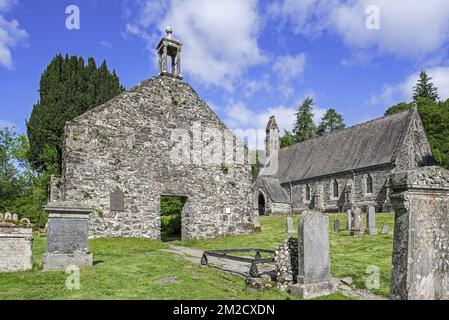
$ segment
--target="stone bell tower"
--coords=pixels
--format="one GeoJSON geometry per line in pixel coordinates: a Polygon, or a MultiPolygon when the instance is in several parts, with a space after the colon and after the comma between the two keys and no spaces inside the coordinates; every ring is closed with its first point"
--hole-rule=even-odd
{"type": "Polygon", "coordinates": [[[159,71],[159,75],[170,76],[182,80],[183,78],[181,70],[181,55],[182,43],[176,40],[172,36],[173,31],[171,27],[165,28],[166,36],[162,38],[157,47],[159,57],[158,64],[159,71]],[[169,58],[171,58],[171,72],[169,69],[169,58]]]}
{"type": "Polygon", "coordinates": [[[265,142],[266,154],[267,158],[271,157],[271,155],[277,152],[280,148],[279,128],[276,121],[275,116],[270,117],[270,118],[266,128],[266,137],[265,142]]]}

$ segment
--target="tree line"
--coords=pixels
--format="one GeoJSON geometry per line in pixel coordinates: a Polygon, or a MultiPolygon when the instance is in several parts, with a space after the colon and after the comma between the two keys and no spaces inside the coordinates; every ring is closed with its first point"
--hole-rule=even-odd
{"type": "Polygon", "coordinates": [[[60,54],[54,57],[41,76],[39,87],[39,100],[33,107],[30,117],[26,123],[27,135],[19,135],[11,128],[0,129],[0,212],[9,211],[31,219],[36,226],[42,226],[45,222],[45,214],[42,209],[47,200],[49,179],[51,175],[59,175],[61,171],[61,164],[65,123],[93,108],[104,103],[124,91],[124,87],[120,83],[115,71],[110,71],[104,60],[98,68],[94,58],[90,57],[86,64],[82,57],[63,55],[60,54]]]}

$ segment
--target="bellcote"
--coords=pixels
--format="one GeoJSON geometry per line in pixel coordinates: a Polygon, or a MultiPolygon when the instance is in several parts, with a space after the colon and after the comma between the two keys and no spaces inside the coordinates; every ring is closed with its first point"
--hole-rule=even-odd
{"type": "Polygon", "coordinates": [[[181,67],[181,57],[182,43],[174,39],[172,35],[173,31],[171,27],[165,28],[166,36],[162,38],[157,47],[158,57],[159,55],[158,64],[159,76],[168,76],[182,80],[183,78],[181,67]],[[169,70],[169,63],[171,66],[171,70],[169,70]]]}

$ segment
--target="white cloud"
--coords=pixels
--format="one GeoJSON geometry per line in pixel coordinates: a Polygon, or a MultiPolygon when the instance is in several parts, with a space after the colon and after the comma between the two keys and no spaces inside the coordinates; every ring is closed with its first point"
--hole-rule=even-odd
{"type": "Polygon", "coordinates": [[[112,48],[112,44],[109,42],[105,40],[101,40],[103,41],[100,41],[100,45],[106,48],[112,48]]]}
{"type": "MultiPolygon", "coordinates": [[[[385,84],[382,90],[382,92],[372,97],[370,103],[377,106],[379,104],[389,106],[402,102],[411,102],[413,94],[413,89],[419,78],[419,72],[415,72],[407,77],[401,82],[394,84],[385,84]]],[[[440,99],[449,99],[449,66],[445,67],[434,67],[426,70],[427,74],[431,77],[434,85],[437,88],[440,99]]]]}
{"type": "MultiPolygon", "coordinates": [[[[248,135],[249,140],[248,144],[250,149],[263,148],[263,143],[265,136],[265,129],[270,117],[274,115],[280,130],[280,133],[283,134],[285,130],[292,131],[296,115],[297,109],[296,107],[288,107],[283,105],[270,107],[258,111],[254,111],[248,107],[244,102],[233,102],[224,108],[225,115],[224,120],[225,124],[232,130],[239,129],[238,132],[251,133],[259,132],[259,136],[252,135],[248,135]]],[[[314,116],[314,121],[317,125],[327,110],[323,108],[315,106],[313,110],[314,116]]]]}
{"type": "Polygon", "coordinates": [[[290,81],[292,79],[302,75],[305,69],[306,57],[304,53],[295,56],[289,55],[280,56],[275,58],[275,61],[272,68],[275,73],[277,73],[280,77],[286,81],[290,81]]]}
{"type": "Polygon", "coordinates": [[[2,120],[0,120],[0,128],[13,128],[17,126],[13,123],[8,121],[2,120]]]}
{"type": "Polygon", "coordinates": [[[12,48],[25,41],[28,36],[25,30],[21,29],[18,22],[13,19],[6,19],[2,13],[9,11],[16,2],[9,0],[0,0],[0,65],[8,69],[12,69],[13,67],[12,48]]]}
{"type": "Polygon", "coordinates": [[[399,57],[420,58],[432,54],[438,54],[438,50],[444,48],[449,38],[449,2],[445,0],[422,1],[414,0],[355,0],[351,1],[339,0],[305,0],[301,1],[291,0],[281,0],[270,7],[269,12],[273,13],[280,21],[290,25],[294,33],[301,33],[309,36],[318,34],[324,31],[341,37],[345,44],[355,50],[355,59],[360,60],[359,54],[365,62],[367,55],[391,54],[399,57]],[[380,11],[380,30],[371,30],[366,27],[366,21],[369,16],[366,12],[367,6],[376,5],[380,11]]]}
{"type": "Polygon", "coordinates": [[[154,50],[157,41],[163,34],[164,27],[169,25],[173,28],[175,37],[184,43],[183,54],[183,71],[202,84],[221,86],[231,90],[235,81],[250,67],[254,66],[266,61],[257,43],[260,23],[257,8],[257,0],[242,1],[238,0],[219,0],[215,1],[201,0],[173,0],[161,3],[150,0],[140,2],[139,9],[141,13],[138,18],[129,23],[127,27],[128,33],[141,36],[147,43],[148,49],[154,50]],[[160,31],[156,34],[148,30],[155,27],[160,31]]]}

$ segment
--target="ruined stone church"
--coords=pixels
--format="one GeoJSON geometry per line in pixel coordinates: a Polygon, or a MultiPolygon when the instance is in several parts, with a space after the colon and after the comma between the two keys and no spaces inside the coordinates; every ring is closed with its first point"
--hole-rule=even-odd
{"type": "Polygon", "coordinates": [[[153,239],[161,239],[160,201],[162,196],[177,196],[183,198],[182,220],[182,240],[244,234],[252,231],[254,213],[251,204],[251,172],[249,163],[241,155],[247,151],[243,143],[232,134],[213,111],[183,79],[181,68],[182,43],[173,38],[171,29],[167,27],[166,34],[157,47],[159,58],[159,76],[152,78],[125,92],[108,102],[85,113],[66,124],[64,141],[62,178],[52,178],[50,201],[63,200],[76,202],[93,208],[94,212],[90,218],[89,237],[143,237],[153,239]]]}
{"type": "Polygon", "coordinates": [[[283,149],[279,149],[279,129],[274,117],[270,118],[266,130],[266,154],[270,160],[268,165],[261,170],[253,186],[253,204],[255,211],[262,215],[299,213],[307,209],[317,209],[329,212],[340,212],[350,208],[352,204],[364,208],[372,204],[379,211],[390,211],[389,184],[389,177],[392,172],[415,169],[419,167],[435,164],[417,108],[413,109],[350,127],[322,137],[318,137],[283,149]]]}

